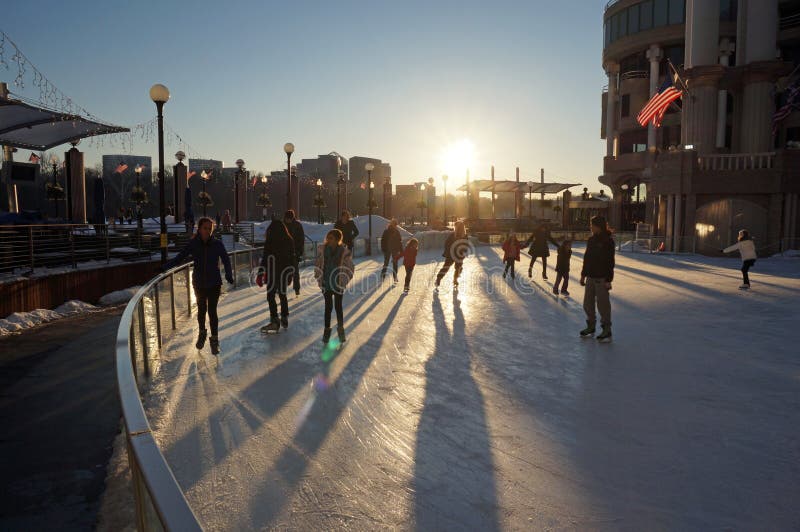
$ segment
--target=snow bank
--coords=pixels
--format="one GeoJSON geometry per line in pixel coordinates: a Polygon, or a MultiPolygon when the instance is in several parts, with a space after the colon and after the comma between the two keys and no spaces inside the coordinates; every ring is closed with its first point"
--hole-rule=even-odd
{"type": "Polygon", "coordinates": [[[98,301],[100,305],[107,306],[122,304],[130,300],[141,287],[139,286],[135,286],[112,292],[101,297],[98,301]]]}
{"type": "Polygon", "coordinates": [[[443,249],[445,241],[452,231],[440,231],[428,230],[426,231],[419,231],[413,235],[420,243],[420,250],[443,249]]]}
{"type": "Polygon", "coordinates": [[[98,307],[88,303],[78,300],[71,300],[56,308],[53,311],[63,316],[75,314],[83,312],[88,312],[98,310],[98,307]]]}

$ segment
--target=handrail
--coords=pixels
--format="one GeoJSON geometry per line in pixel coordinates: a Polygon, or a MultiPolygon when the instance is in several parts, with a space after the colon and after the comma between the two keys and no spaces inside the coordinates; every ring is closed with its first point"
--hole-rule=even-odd
{"type": "MultiPolygon", "coordinates": [[[[137,381],[136,356],[131,335],[135,313],[139,312],[139,319],[144,318],[142,303],[146,295],[155,291],[158,324],[161,318],[158,302],[158,283],[170,279],[172,323],[175,329],[175,307],[174,278],[177,273],[186,272],[187,290],[192,290],[188,282],[191,263],[186,263],[159,274],[140,288],[128,303],[123,312],[117,333],[116,352],[116,371],[132,479],[136,504],[137,527],[140,531],[152,528],[147,516],[152,517],[152,509],[161,527],[166,530],[202,530],[202,526],[189,505],[181,488],[174,476],[155,440],[142,403],[137,381]]],[[[143,350],[147,358],[147,334],[145,325],[140,323],[140,337],[138,341],[145,346],[143,350]]],[[[251,254],[257,252],[252,249],[229,251],[235,271],[236,257],[241,254],[251,254]]]]}

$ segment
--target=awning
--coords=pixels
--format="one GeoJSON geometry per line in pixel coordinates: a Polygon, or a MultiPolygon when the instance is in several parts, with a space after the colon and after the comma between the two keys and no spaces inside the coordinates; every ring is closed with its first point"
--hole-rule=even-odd
{"type": "Polygon", "coordinates": [[[128,132],[128,128],[107,124],[81,116],[63,113],[11,99],[0,99],[0,145],[4,145],[38,151],[44,151],[56,146],[78,139],[111,133],[128,132]]]}
{"type": "MultiPolygon", "coordinates": [[[[478,179],[470,182],[469,187],[472,191],[501,193],[502,192],[539,193],[556,194],[562,191],[581,184],[557,183],[544,183],[534,182],[532,185],[527,182],[520,181],[502,180],[478,179]]],[[[467,191],[467,184],[458,187],[457,191],[467,191]]]]}

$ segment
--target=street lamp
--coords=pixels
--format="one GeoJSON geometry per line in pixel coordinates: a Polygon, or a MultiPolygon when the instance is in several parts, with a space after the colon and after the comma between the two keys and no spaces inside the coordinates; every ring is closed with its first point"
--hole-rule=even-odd
{"type": "Polygon", "coordinates": [[[201,173],[202,186],[201,199],[202,197],[203,214],[204,218],[207,214],[206,209],[209,203],[208,199],[208,195],[206,191],[206,183],[209,178],[209,173],[204,169],[201,173]]]}
{"type": "Polygon", "coordinates": [[[533,182],[529,182],[528,184],[529,188],[529,217],[533,219],[532,206],[532,192],[534,183],[533,182]]]}
{"type": "Polygon", "coordinates": [[[156,84],[151,87],[149,92],[151,100],[156,104],[158,115],[158,139],[159,161],[159,173],[158,171],[160,214],[160,230],[161,264],[165,263],[167,259],[167,233],[165,213],[164,167],[164,149],[163,126],[163,106],[169,100],[170,96],[168,88],[161,84],[156,84]]]}
{"type": "Polygon", "coordinates": [[[420,200],[418,205],[420,210],[420,222],[421,224],[424,220],[424,210],[425,204],[424,197],[425,185],[424,183],[420,185],[420,200]]]}
{"type": "Polygon", "coordinates": [[[137,221],[137,228],[140,233],[143,231],[142,206],[145,200],[144,190],[141,188],[140,181],[140,177],[145,165],[137,164],[134,170],[136,177],[136,186],[133,192],[132,197],[136,205],[137,221]]]}
{"type": "Polygon", "coordinates": [[[263,190],[262,194],[258,197],[257,206],[262,206],[262,221],[266,220],[266,215],[267,207],[271,206],[271,202],[268,195],[267,190],[268,177],[262,175],[261,181],[263,185],[263,190]]]}
{"type": "Polygon", "coordinates": [[[368,224],[369,239],[367,245],[367,255],[372,255],[371,251],[372,235],[372,192],[374,186],[371,179],[371,174],[375,167],[373,163],[369,162],[365,166],[368,176],[368,211],[369,215],[368,224]]]}
{"type": "Polygon", "coordinates": [[[447,218],[447,213],[446,209],[447,205],[447,198],[446,185],[448,178],[447,174],[442,176],[443,186],[443,193],[444,191],[443,200],[443,218],[445,229],[448,225],[447,218]]]}
{"type": "Polygon", "coordinates": [[[57,172],[58,160],[56,156],[52,155],[49,161],[52,167],[53,183],[47,186],[47,197],[55,203],[55,217],[58,218],[59,212],[58,202],[64,197],[64,190],[57,181],[57,172]]]}
{"type": "Polygon", "coordinates": [[[341,169],[342,165],[342,161],[340,156],[336,156],[337,170],[337,177],[336,181],[337,191],[337,205],[336,216],[338,216],[342,209],[341,200],[341,188],[344,182],[344,175],[341,169]]]}
{"type": "Polygon", "coordinates": [[[431,211],[430,213],[432,203],[435,199],[434,192],[435,194],[434,183],[434,178],[429,176],[428,182],[426,202],[426,206],[428,219],[428,225],[431,226],[431,211]]]}
{"type": "Polygon", "coordinates": [[[322,181],[319,177],[316,182],[317,188],[317,196],[318,218],[318,225],[323,223],[322,219],[321,210],[323,202],[322,193],[322,181]]]}
{"type": "Polygon", "coordinates": [[[295,149],[294,143],[288,142],[284,146],[284,151],[287,156],[287,182],[286,205],[286,210],[291,209],[291,156],[295,149]]]}
{"type": "Polygon", "coordinates": [[[237,159],[235,163],[237,165],[238,169],[235,176],[235,191],[234,214],[234,219],[235,223],[239,223],[240,219],[239,214],[239,181],[243,174],[244,165],[245,163],[243,159],[237,159]]]}

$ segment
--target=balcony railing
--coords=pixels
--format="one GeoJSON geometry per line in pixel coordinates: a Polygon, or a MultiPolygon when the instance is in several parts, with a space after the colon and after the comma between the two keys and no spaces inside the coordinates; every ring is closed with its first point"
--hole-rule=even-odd
{"type": "Polygon", "coordinates": [[[779,25],[780,30],[792,28],[800,26],[800,12],[780,18],[779,25]]]}
{"type": "Polygon", "coordinates": [[[765,152],[761,153],[727,154],[721,154],[703,155],[698,158],[700,170],[746,170],[769,169],[773,168],[775,155],[775,152],[765,152]]]}
{"type": "Polygon", "coordinates": [[[632,70],[624,72],[620,76],[620,80],[622,81],[630,79],[649,79],[649,71],[645,70],[632,70]]]}

